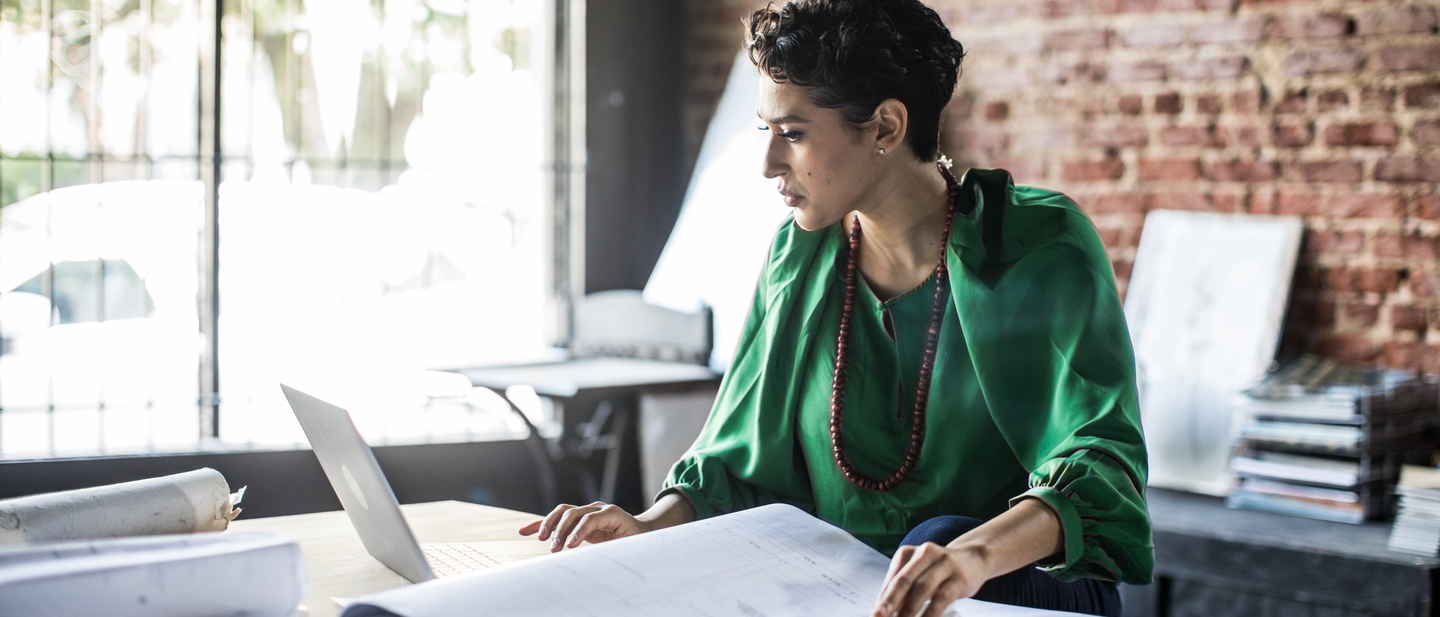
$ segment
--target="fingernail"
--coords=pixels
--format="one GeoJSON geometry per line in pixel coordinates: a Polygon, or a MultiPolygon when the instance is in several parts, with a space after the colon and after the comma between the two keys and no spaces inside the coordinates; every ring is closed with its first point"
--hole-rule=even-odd
{"type": "Polygon", "coordinates": [[[547,534],[548,530],[547,526],[542,525],[538,530],[539,537],[543,540],[547,534]]]}
{"type": "Polygon", "coordinates": [[[580,542],[578,535],[572,534],[569,539],[568,545],[573,548],[573,547],[577,546],[580,542]]]}

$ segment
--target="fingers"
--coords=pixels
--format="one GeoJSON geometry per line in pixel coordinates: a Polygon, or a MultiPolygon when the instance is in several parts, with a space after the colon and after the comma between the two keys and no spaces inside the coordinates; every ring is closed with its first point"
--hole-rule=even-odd
{"type": "Polygon", "coordinates": [[[582,516],[566,542],[566,548],[573,548],[578,546],[596,532],[613,532],[615,525],[614,518],[619,508],[613,505],[607,505],[582,516]]]}
{"type": "Polygon", "coordinates": [[[904,599],[904,603],[899,615],[906,617],[914,616],[919,617],[927,601],[933,606],[940,604],[935,596],[937,590],[954,575],[943,565],[944,561],[936,561],[917,577],[909,592],[904,599]]]}
{"type": "Polygon", "coordinates": [[[919,547],[904,547],[911,549],[898,551],[892,563],[891,571],[882,590],[875,615],[879,617],[906,616],[915,615],[933,590],[948,579],[948,572],[936,581],[936,574],[922,579],[935,563],[944,561],[945,549],[936,544],[927,543],[919,547]],[[916,597],[915,601],[910,600],[912,595],[916,597]]]}
{"type": "Polygon", "coordinates": [[[550,551],[555,552],[562,550],[567,537],[571,534],[583,516],[599,509],[596,503],[588,506],[570,508],[562,513],[552,533],[550,551]]]}
{"type": "Polygon", "coordinates": [[[951,578],[937,589],[928,607],[922,617],[940,617],[949,606],[964,595],[964,586],[957,578],[951,578]]]}
{"type": "Polygon", "coordinates": [[[544,521],[543,519],[532,522],[522,527],[518,530],[518,533],[523,536],[529,536],[537,533],[544,521]]]}

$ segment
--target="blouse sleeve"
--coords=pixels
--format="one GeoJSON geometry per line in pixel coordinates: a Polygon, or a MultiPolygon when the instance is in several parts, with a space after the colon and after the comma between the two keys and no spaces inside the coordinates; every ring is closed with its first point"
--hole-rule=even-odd
{"type": "Polygon", "coordinates": [[[1153,562],[1147,512],[1142,495],[1130,477],[1115,459],[1098,450],[1082,449],[1065,456],[1048,460],[1030,475],[1030,490],[1010,501],[1012,506],[1024,499],[1038,499],[1055,512],[1061,522],[1064,547],[1062,551],[1037,563],[1040,568],[1063,580],[1086,577],[1110,581],[1140,582],[1149,580],[1153,562]]]}
{"type": "Polygon", "coordinates": [[[798,348],[802,337],[811,335],[807,328],[783,327],[794,302],[787,296],[809,275],[813,264],[826,264],[825,259],[812,259],[820,234],[797,233],[787,219],[775,238],[767,265],[758,282],[753,303],[738,342],[735,358],[727,371],[711,413],[698,439],[672,468],[661,494],[676,491],[690,500],[701,517],[772,503],[787,503],[813,513],[814,507],[809,478],[789,410],[796,408],[798,394],[788,379],[777,379],[774,372],[783,370],[787,350],[798,348]]]}
{"type": "Polygon", "coordinates": [[[998,429],[1030,476],[1031,489],[1016,499],[1039,498],[1061,518],[1065,551],[1042,564],[1059,578],[1089,577],[1143,584],[1151,579],[1153,560],[1149,519],[1142,496],[1147,474],[1146,451],[1141,429],[1133,358],[1125,320],[1109,262],[1097,233],[1073,202],[1059,193],[1010,186],[1008,207],[983,210],[972,231],[960,237],[962,262],[952,266],[956,302],[985,400],[998,429]],[[981,242],[985,229],[1004,242],[981,242]]]}

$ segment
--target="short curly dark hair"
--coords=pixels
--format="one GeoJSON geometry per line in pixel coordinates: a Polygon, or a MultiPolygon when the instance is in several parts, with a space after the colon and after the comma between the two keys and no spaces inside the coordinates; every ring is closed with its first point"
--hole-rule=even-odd
{"type": "Polygon", "coordinates": [[[757,10],[746,20],[749,58],[761,72],[779,84],[787,82],[806,88],[813,104],[838,110],[849,124],[858,128],[872,119],[879,103],[891,97],[903,102],[910,116],[906,142],[923,161],[937,158],[941,111],[952,98],[965,52],[935,11],[918,0],[801,0],[757,10]]]}

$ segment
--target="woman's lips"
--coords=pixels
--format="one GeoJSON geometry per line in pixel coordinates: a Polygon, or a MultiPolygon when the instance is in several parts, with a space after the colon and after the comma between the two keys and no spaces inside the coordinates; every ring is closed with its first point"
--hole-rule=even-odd
{"type": "Polygon", "coordinates": [[[803,198],[803,196],[793,194],[782,191],[780,193],[788,207],[795,207],[803,198]]]}

